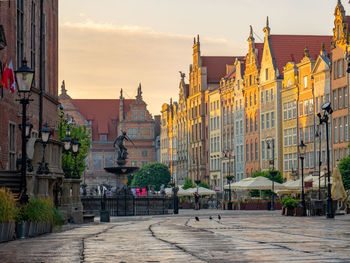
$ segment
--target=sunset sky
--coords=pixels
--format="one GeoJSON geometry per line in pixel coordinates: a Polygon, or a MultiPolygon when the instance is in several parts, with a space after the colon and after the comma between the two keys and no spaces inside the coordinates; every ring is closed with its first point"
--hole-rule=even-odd
{"type": "MultiPolygon", "coordinates": [[[[262,42],[263,34],[262,30],[269,15],[271,34],[303,34],[332,35],[332,30],[336,0],[175,0],[131,0],[127,1],[113,0],[60,0],[59,51],[59,81],[65,80],[67,90],[72,98],[119,98],[120,89],[123,88],[125,98],[136,98],[138,83],[142,83],[143,96],[152,114],[159,114],[162,104],[169,101],[170,97],[178,101],[179,71],[185,72],[187,81],[189,65],[192,61],[192,52],[193,36],[200,34],[202,55],[245,55],[248,47],[247,40],[249,33],[249,25],[253,26],[256,42],[262,42]]],[[[350,5],[344,0],[342,2],[348,14],[350,14],[350,5]]]]}

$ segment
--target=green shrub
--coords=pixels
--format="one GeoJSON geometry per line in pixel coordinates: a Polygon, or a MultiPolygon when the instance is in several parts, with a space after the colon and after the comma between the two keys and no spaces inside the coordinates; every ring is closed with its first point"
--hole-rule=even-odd
{"type": "Polygon", "coordinates": [[[42,198],[38,198],[32,197],[26,205],[20,208],[20,213],[22,214],[17,217],[22,220],[26,220],[36,222],[53,222],[53,213],[54,207],[52,202],[50,199],[42,198]]]}
{"type": "Polygon", "coordinates": [[[14,220],[16,216],[16,212],[15,201],[13,196],[10,190],[5,188],[1,188],[0,191],[0,222],[9,222],[14,221],[14,220]]]}
{"type": "Polygon", "coordinates": [[[281,204],[285,207],[289,209],[294,208],[296,208],[298,205],[298,201],[295,199],[289,196],[286,196],[281,202],[281,204]]]}
{"type": "Polygon", "coordinates": [[[55,226],[60,226],[64,224],[64,218],[60,210],[59,210],[55,208],[53,210],[53,219],[52,224],[55,226]]]}

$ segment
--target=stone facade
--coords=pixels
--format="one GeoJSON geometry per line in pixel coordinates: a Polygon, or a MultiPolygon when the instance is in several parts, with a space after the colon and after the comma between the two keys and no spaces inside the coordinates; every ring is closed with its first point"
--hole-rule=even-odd
{"type": "Polygon", "coordinates": [[[147,163],[156,161],[156,146],[155,146],[157,134],[155,134],[155,123],[153,118],[147,109],[147,105],[142,98],[141,84],[139,87],[136,99],[125,99],[121,90],[119,99],[72,99],[67,93],[67,91],[63,84],[60,96],[60,102],[65,113],[73,118],[75,125],[82,126],[86,126],[91,132],[91,147],[89,150],[87,161],[88,166],[84,174],[83,180],[87,185],[88,193],[95,194],[98,186],[103,184],[112,186],[116,186],[117,181],[115,175],[110,174],[105,171],[104,167],[116,166],[117,156],[114,146],[114,142],[121,130],[126,131],[128,136],[133,142],[127,141],[126,145],[129,155],[127,161],[126,166],[136,166],[141,167],[147,163]]]}
{"type": "MultiPolygon", "coordinates": [[[[46,18],[44,26],[46,29],[43,36],[43,42],[40,46],[40,1],[28,1],[21,0],[17,1],[1,1],[0,8],[3,13],[0,18],[0,23],[4,29],[7,45],[0,52],[0,61],[3,65],[8,64],[12,61],[14,70],[18,69],[22,64],[22,60],[26,58],[29,66],[35,71],[35,78],[32,90],[31,101],[27,109],[27,119],[33,126],[32,133],[32,137],[38,137],[40,128],[40,124],[47,123],[53,130],[57,130],[58,126],[57,118],[58,110],[58,88],[57,90],[58,76],[58,0],[54,0],[44,1],[43,10],[46,18]],[[42,61],[40,61],[40,47],[42,47],[43,57],[42,61]],[[42,111],[40,104],[40,90],[42,90],[42,111]],[[43,115],[40,119],[40,111],[43,115]]],[[[17,99],[17,92],[11,93],[2,86],[0,88],[0,138],[0,170],[16,170],[15,159],[21,155],[21,134],[17,126],[21,121],[21,117],[22,108],[17,99]]],[[[57,138],[55,133],[52,138],[57,138]]]]}

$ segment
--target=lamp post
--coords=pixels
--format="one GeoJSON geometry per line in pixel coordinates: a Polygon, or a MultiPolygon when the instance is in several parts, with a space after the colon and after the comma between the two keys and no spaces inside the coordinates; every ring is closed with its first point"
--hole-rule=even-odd
{"type": "Polygon", "coordinates": [[[73,139],[72,142],[72,151],[74,158],[74,176],[75,178],[79,178],[79,175],[77,167],[77,156],[79,152],[80,146],[81,145],[77,139],[73,139]]]}
{"type": "Polygon", "coordinates": [[[22,62],[22,66],[15,72],[15,76],[18,92],[19,97],[20,97],[19,101],[22,106],[22,127],[21,131],[22,145],[22,149],[21,172],[21,178],[20,189],[22,193],[20,201],[23,203],[27,203],[29,199],[27,194],[26,171],[27,154],[26,149],[26,140],[30,135],[30,126],[31,125],[27,126],[26,113],[26,108],[30,101],[31,89],[34,77],[34,71],[27,66],[27,61],[24,59],[22,62]]]}
{"type": "Polygon", "coordinates": [[[318,163],[319,167],[318,171],[319,179],[318,177],[319,184],[318,195],[318,199],[321,200],[321,167],[322,163],[321,158],[321,131],[320,127],[322,126],[318,125],[318,129],[315,134],[315,138],[318,138],[319,140],[319,161],[318,163]]]}
{"type": "Polygon", "coordinates": [[[173,210],[174,214],[178,214],[178,200],[177,193],[179,189],[175,184],[175,181],[172,179],[169,183],[169,184],[172,188],[173,194],[173,210]]]}
{"type": "Polygon", "coordinates": [[[42,161],[43,162],[39,163],[39,167],[37,173],[38,174],[48,174],[49,172],[48,164],[45,161],[45,152],[46,146],[50,137],[52,133],[48,126],[46,122],[44,126],[41,130],[41,139],[43,148],[42,161]]]}
{"type": "Polygon", "coordinates": [[[271,158],[273,159],[269,160],[269,172],[272,178],[272,184],[271,201],[271,206],[270,210],[273,211],[274,211],[274,179],[277,174],[277,171],[275,171],[274,164],[274,141],[271,137],[267,137],[266,139],[267,149],[271,151],[272,151],[271,156],[271,158]],[[272,143],[272,148],[271,146],[272,143]]]}
{"type": "Polygon", "coordinates": [[[304,160],[305,156],[306,146],[303,141],[302,139],[301,142],[299,146],[299,157],[301,161],[301,170],[302,178],[301,176],[302,190],[302,200],[303,216],[307,215],[306,214],[305,196],[304,191],[304,160]]]}
{"type": "MultiPolygon", "coordinates": [[[[67,158],[68,158],[70,150],[71,150],[72,142],[72,140],[70,136],[70,130],[69,125],[67,125],[66,132],[66,137],[62,140],[63,144],[63,152],[66,154],[67,158]]],[[[64,168],[64,173],[66,178],[69,178],[70,176],[70,170],[68,166],[67,161],[66,160],[66,164],[64,168]]]]}
{"type": "Polygon", "coordinates": [[[331,195],[330,171],[330,164],[329,143],[329,139],[328,124],[329,116],[333,111],[331,107],[331,102],[327,102],[322,105],[321,109],[323,110],[323,117],[320,112],[316,115],[319,117],[320,124],[321,124],[325,123],[326,127],[326,131],[327,161],[327,175],[328,179],[327,204],[327,213],[326,217],[329,218],[334,218],[333,207],[333,201],[331,195]]]}
{"type": "Polygon", "coordinates": [[[234,178],[234,176],[232,176],[230,172],[231,172],[231,151],[229,150],[225,150],[227,151],[223,151],[223,156],[224,158],[228,158],[229,161],[228,166],[228,176],[226,176],[227,180],[229,184],[229,195],[228,210],[232,210],[232,204],[231,199],[232,201],[231,194],[231,182],[234,178]]]}

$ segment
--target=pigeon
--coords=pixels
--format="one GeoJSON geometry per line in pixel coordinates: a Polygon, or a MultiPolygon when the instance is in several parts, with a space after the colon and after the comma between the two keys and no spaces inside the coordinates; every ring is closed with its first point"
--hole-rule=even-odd
{"type": "Polygon", "coordinates": [[[195,217],[196,221],[199,221],[199,218],[197,216],[195,217]]]}
{"type": "Polygon", "coordinates": [[[221,216],[219,215],[218,214],[218,219],[221,220],[221,216]]]}
{"type": "Polygon", "coordinates": [[[211,221],[213,219],[211,215],[209,218],[211,221]]]}

